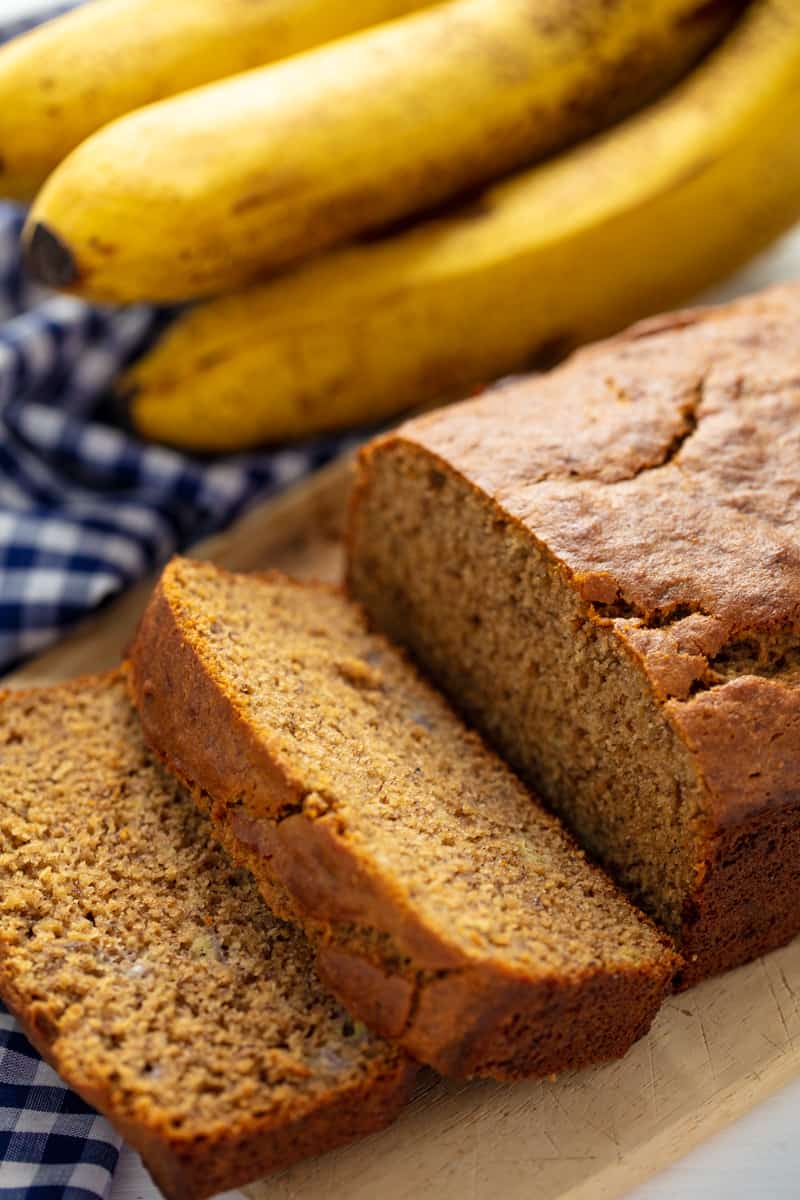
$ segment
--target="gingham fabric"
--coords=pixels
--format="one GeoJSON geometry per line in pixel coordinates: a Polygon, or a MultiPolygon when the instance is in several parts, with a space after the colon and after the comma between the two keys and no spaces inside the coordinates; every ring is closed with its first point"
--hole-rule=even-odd
{"type": "MultiPolygon", "coordinates": [[[[141,442],[116,422],[107,398],[108,384],[120,367],[143,349],[168,319],[166,314],[140,307],[114,311],[43,293],[24,278],[19,253],[19,236],[24,213],[0,199],[0,673],[50,644],[79,620],[181,547],[229,524],[250,502],[273,493],[327,461],[345,447],[345,439],[322,439],[298,448],[202,461],[141,442]]],[[[0,1008],[0,1200],[92,1200],[109,1195],[120,1142],[108,1123],[83,1104],[36,1055],[9,1015],[0,1008]]],[[[0,3],[0,41],[14,35],[33,22],[3,25],[0,3]]]]}
{"type": "MultiPolygon", "coordinates": [[[[107,398],[108,386],[117,371],[151,341],[168,320],[167,314],[142,307],[113,310],[43,293],[25,278],[18,249],[23,211],[0,200],[0,673],[53,642],[78,620],[129,585],[181,547],[228,525],[250,503],[277,491],[329,460],[344,448],[345,439],[323,438],[298,448],[209,459],[194,458],[142,442],[116,422],[107,398]]],[[[0,42],[34,22],[16,22],[3,29],[0,3],[0,42]]],[[[73,6],[61,3],[53,12],[73,6]]]]}
{"type": "Polygon", "coordinates": [[[56,1074],[35,1054],[8,1014],[0,1011],[0,1197],[4,1200],[92,1200],[109,1195],[113,1171],[117,1162],[120,1140],[108,1124],[63,1085],[56,1074]]]}
{"type": "Polygon", "coordinates": [[[143,307],[114,310],[89,305],[65,296],[41,296],[23,277],[19,255],[20,210],[0,202],[0,428],[0,671],[50,644],[79,619],[143,575],[178,548],[228,525],[252,500],[269,495],[322,464],[342,449],[343,439],[323,438],[299,448],[207,459],[194,458],[142,442],[116,423],[106,395],[115,372],[146,345],[168,318],[143,307]]]}

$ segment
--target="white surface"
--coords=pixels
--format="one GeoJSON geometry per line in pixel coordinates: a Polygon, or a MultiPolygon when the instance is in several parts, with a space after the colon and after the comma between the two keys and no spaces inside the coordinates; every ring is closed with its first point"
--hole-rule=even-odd
{"type": "MultiPolygon", "coordinates": [[[[631,1194],[628,1200],[796,1200],[800,1197],[800,1079],[678,1163],[631,1194]]],[[[800,278],[800,228],[769,253],[725,284],[702,295],[704,301],[722,300],[742,292],[754,290],[773,281],[800,278]]],[[[138,1156],[126,1149],[122,1156],[113,1187],[112,1200],[158,1200],[160,1195],[142,1166],[138,1156]]],[[[0,17],[6,18],[45,8],[49,0],[0,0],[0,17]]],[[[226,1200],[246,1200],[240,1192],[226,1193],[226,1200]]],[[[346,1197],[334,1197],[330,1200],[346,1200],[346,1197]]]]}

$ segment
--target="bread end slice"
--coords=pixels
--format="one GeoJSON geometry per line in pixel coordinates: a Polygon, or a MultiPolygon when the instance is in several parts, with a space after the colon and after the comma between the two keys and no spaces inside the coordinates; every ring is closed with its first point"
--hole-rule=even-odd
{"type": "Polygon", "coordinates": [[[0,699],[0,993],[37,1049],[84,1099],[105,1114],[143,1158],[158,1185],[170,1200],[199,1200],[381,1128],[391,1121],[409,1096],[416,1068],[407,1058],[353,1021],[318,980],[311,950],[299,932],[270,915],[248,875],[234,866],[209,836],[208,822],[148,753],[119,673],[51,688],[8,693],[0,699]]]}

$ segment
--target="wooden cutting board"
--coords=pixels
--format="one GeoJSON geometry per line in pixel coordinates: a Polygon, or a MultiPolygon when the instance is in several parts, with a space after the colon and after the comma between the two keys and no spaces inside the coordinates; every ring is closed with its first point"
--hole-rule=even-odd
{"type": "MultiPolygon", "coordinates": [[[[607,1200],[624,1194],[800,1074],[800,938],[794,944],[748,966],[667,1001],[647,1038],[638,1043],[623,1061],[548,1082],[448,1084],[425,1073],[412,1104],[392,1128],[361,1143],[301,1165],[246,1190],[254,1200],[408,1200],[429,1196],[476,1200],[607,1200]]],[[[341,529],[348,489],[349,463],[338,463],[281,497],[250,512],[232,530],[197,547],[194,553],[236,569],[256,569],[274,565],[297,575],[338,579],[342,564],[341,529]]],[[[148,583],[134,590],[69,639],[10,678],[11,686],[50,682],[114,666],[132,633],[150,588],[148,583]]]]}

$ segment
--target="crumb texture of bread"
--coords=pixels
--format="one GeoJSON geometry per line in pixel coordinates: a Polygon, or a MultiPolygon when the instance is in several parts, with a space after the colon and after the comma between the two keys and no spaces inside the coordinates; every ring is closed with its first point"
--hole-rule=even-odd
{"type": "Polygon", "coordinates": [[[312,951],[300,932],[271,915],[247,872],[233,865],[210,836],[206,819],[147,751],[120,673],[67,685],[5,695],[0,702],[0,992],[36,1046],[74,1089],[107,1115],[141,1155],[169,1200],[195,1200],[258,1178],[264,1173],[386,1125],[407,1100],[415,1069],[401,1054],[351,1019],[318,979],[312,951]]]}
{"type": "Polygon", "coordinates": [[[228,573],[208,564],[176,559],[166,568],[134,643],[128,671],[148,741],[187,784],[203,789],[217,834],[228,850],[255,873],[270,904],[302,923],[317,947],[322,975],[354,1014],[445,1074],[509,1077],[556,1071],[620,1054],[649,1026],[676,964],[664,939],[582,855],[562,828],[390,642],[367,631],[363,613],[334,588],[228,573]]]}
{"type": "Polygon", "coordinates": [[[674,313],[642,323],[614,340],[586,349],[546,376],[511,381],[476,399],[417,419],[372,444],[362,456],[350,527],[349,585],[376,625],[406,647],[458,706],[566,821],[581,842],[673,934],[686,959],[685,984],[737,964],[783,943],[800,929],[800,287],[779,288],[723,308],[674,313]]]}

